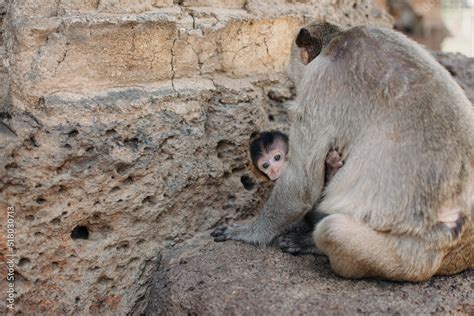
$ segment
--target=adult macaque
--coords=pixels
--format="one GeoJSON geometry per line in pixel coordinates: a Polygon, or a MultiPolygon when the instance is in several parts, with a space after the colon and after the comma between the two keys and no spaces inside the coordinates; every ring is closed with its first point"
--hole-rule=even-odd
{"type": "MultiPolygon", "coordinates": [[[[280,177],[283,170],[284,164],[288,157],[289,140],[287,135],[278,131],[265,131],[251,136],[249,147],[250,157],[255,171],[260,178],[265,178],[275,182],[280,177]]],[[[326,157],[326,181],[329,181],[343,164],[340,156],[336,150],[331,150],[326,157]]]]}
{"type": "Polygon", "coordinates": [[[394,280],[422,281],[436,274],[452,274],[474,266],[474,238],[472,190],[473,169],[469,162],[474,156],[474,118],[472,106],[448,72],[441,66],[421,47],[398,32],[376,27],[357,27],[345,30],[328,23],[313,23],[301,29],[296,39],[299,52],[296,56],[305,64],[302,76],[293,75],[297,80],[298,105],[290,133],[289,159],[266,204],[254,223],[248,226],[218,228],[212,234],[216,241],[236,240],[265,246],[290,228],[314,207],[327,215],[317,225],[313,235],[317,248],[328,256],[333,270],[341,276],[352,278],[377,277],[394,280]],[[325,159],[331,148],[338,148],[344,164],[323,190],[325,159]]]}

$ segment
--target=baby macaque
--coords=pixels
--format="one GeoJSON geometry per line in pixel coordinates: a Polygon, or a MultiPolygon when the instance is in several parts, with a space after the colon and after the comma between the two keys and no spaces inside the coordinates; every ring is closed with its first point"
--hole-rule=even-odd
{"type": "MultiPolygon", "coordinates": [[[[249,149],[252,162],[257,172],[272,181],[276,181],[280,176],[283,170],[284,163],[288,158],[289,140],[287,135],[279,131],[265,131],[251,137],[249,149]]],[[[336,150],[331,150],[328,154],[326,158],[325,182],[327,183],[343,165],[341,157],[336,150]]]]}
{"type": "Polygon", "coordinates": [[[272,181],[276,180],[280,177],[284,163],[287,159],[289,146],[289,141],[287,135],[278,131],[265,131],[254,136],[250,142],[250,154],[251,160],[257,172],[259,172],[272,181]]]}

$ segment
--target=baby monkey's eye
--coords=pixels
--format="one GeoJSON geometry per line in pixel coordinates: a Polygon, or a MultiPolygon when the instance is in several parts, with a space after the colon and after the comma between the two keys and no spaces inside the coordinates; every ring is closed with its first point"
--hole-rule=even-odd
{"type": "Polygon", "coordinates": [[[281,159],[281,155],[277,154],[279,155],[274,156],[275,161],[279,161],[281,159]]]}
{"type": "Polygon", "coordinates": [[[265,163],[261,166],[265,169],[267,169],[269,167],[269,163],[265,163]]]}

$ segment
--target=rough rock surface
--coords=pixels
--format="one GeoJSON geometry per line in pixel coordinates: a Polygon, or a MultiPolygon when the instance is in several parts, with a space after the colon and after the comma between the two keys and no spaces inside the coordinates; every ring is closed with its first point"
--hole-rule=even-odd
{"type": "MultiPolygon", "coordinates": [[[[15,305],[17,314],[140,314],[146,306],[153,274],[160,276],[163,251],[221,223],[254,215],[268,195],[270,187],[256,183],[246,168],[247,158],[245,151],[249,136],[254,129],[287,128],[286,106],[295,94],[285,74],[293,32],[308,19],[321,18],[347,25],[374,23],[387,25],[389,19],[372,8],[369,1],[295,0],[264,1],[218,0],[193,1],[149,0],[41,0],[0,1],[0,8],[6,8],[4,39],[6,53],[0,78],[4,90],[0,97],[8,101],[0,106],[0,222],[5,223],[7,206],[13,206],[16,229],[15,305]]],[[[0,236],[0,261],[4,262],[8,253],[3,232],[0,236]]],[[[0,314],[4,312],[6,302],[1,299],[0,314]]],[[[6,266],[0,265],[0,274],[5,276],[6,266]]]]}
{"type": "Polygon", "coordinates": [[[450,73],[457,82],[463,89],[467,96],[470,101],[474,104],[474,58],[470,58],[465,56],[461,54],[447,53],[433,53],[438,62],[444,66],[450,73]]]}
{"type": "MultiPolygon", "coordinates": [[[[17,314],[122,314],[141,311],[145,305],[145,295],[153,272],[159,265],[162,251],[224,221],[253,215],[267,197],[269,188],[255,183],[246,169],[247,158],[245,151],[249,136],[254,130],[286,126],[286,102],[294,96],[285,74],[293,33],[308,19],[321,18],[347,25],[374,23],[389,25],[389,19],[364,0],[343,1],[289,0],[268,1],[216,0],[195,1],[147,0],[41,0],[6,1],[4,41],[6,49],[5,64],[8,75],[3,83],[8,101],[0,106],[0,222],[6,222],[7,206],[14,206],[16,266],[15,270],[16,310],[17,314]]],[[[0,262],[10,253],[5,246],[5,234],[0,234],[0,262]]],[[[4,312],[5,302],[0,300],[0,313],[4,312]]],[[[5,275],[7,266],[1,265],[0,274],[5,275]]]]}
{"type": "Polygon", "coordinates": [[[324,256],[293,256],[272,248],[260,248],[235,242],[214,243],[207,233],[178,246],[163,256],[161,266],[155,275],[155,281],[151,289],[146,315],[339,315],[372,314],[380,315],[389,314],[415,315],[442,314],[472,315],[474,311],[474,269],[454,276],[446,277],[436,277],[424,283],[405,283],[374,280],[348,280],[340,278],[330,271],[329,262],[324,256]]]}

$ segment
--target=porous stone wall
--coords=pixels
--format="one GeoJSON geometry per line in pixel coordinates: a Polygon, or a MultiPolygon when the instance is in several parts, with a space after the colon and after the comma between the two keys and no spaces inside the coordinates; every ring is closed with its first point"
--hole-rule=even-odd
{"type": "MultiPolygon", "coordinates": [[[[307,20],[319,18],[343,25],[370,24],[390,25],[390,19],[372,7],[370,1],[300,0],[257,1],[253,0],[69,0],[19,0],[0,3],[6,13],[3,28],[5,53],[0,75],[4,89],[0,111],[0,222],[6,222],[7,207],[14,207],[16,265],[15,270],[16,312],[21,314],[138,314],[144,310],[152,273],[159,270],[162,251],[224,221],[254,215],[268,195],[270,187],[257,182],[248,171],[246,148],[249,136],[255,130],[275,128],[288,129],[286,108],[295,93],[285,73],[294,32],[307,20]]],[[[0,234],[0,258],[3,263],[8,253],[4,234],[0,234]]],[[[7,308],[2,298],[0,312],[7,308]]],[[[1,265],[0,272],[6,274],[6,265],[1,265]]]]}

